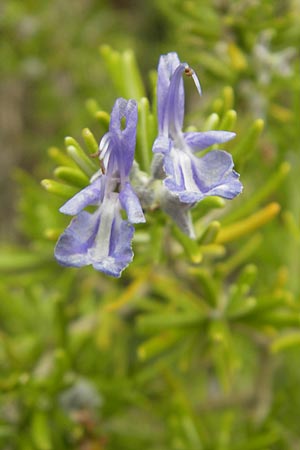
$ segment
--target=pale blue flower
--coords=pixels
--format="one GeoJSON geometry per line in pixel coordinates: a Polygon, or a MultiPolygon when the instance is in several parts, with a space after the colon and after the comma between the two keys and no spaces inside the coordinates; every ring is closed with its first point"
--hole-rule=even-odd
{"type": "Polygon", "coordinates": [[[135,101],[118,98],[111,113],[109,132],[104,135],[99,146],[99,156],[102,163],[103,173],[99,172],[91,181],[90,185],[85,188],[64,204],[60,209],[62,213],[76,216],[60,237],[55,248],[55,257],[59,263],[65,266],[77,267],[92,265],[95,269],[115,277],[119,277],[123,269],[132,261],[133,255],[131,243],[134,231],[132,224],[146,221],[138,199],[129,181],[129,175],[133,162],[136,140],[137,112],[137,105],[135,101]],[[94,206],[96,210],[92,213],[82,210],[88,206],[94,206]],[[126,212],[127,220],[122,219],[121,210],[126,212]]]}
{"type": "MultiPolygon", "coordinates": [[[[242,191],[242,185],[239,180],[239,176],[233,169],[233,163],[231,155],[225,151],[217,150],[210,151],[201,158],[194,154],[214,144],[223,143],[233,138],[235,134],[231,132],[223,131],[193,132],[184,133],[182,129],[184,116],[184,90],[182,74],[192,77],[199,93],[201,93],[200,83],[194,71],[185,63],[181,63],[176,53],[169,53],[160,57],[158,68],[157,97],[158,111],[159,135],[154,143],[153,152],[162,155],[162,165],[165,175],[164,184],[172,193],[177,195],[181,202],[193,204],[208,196],[220,196],[225,198],[232,199],[242,191]]],[[[157,159],[154,165],[157,174],[159,173],[158,166],[157,159]]]]}

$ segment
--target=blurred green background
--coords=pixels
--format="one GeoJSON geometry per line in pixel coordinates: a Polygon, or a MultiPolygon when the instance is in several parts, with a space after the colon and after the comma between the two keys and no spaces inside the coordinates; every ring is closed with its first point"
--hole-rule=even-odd
{"type": "Polygon", "coordinates": [[[300,1],[212,0],[127,0],[76,0],[30,1],[6,0],[0,4],[0,100],[1,151],[0,156],[1,241],[0,265],[0,448],[6,450],[60,450],[69,449],[92,450],[165,450],[300,450],[300,367],[299,362],[300,340],[300,254],[300,155],[300,79],[299,75],[300,1]],[[81,140],[81,128],[90,127],[99,141],[106,128],[92,115],[87,99],[94,99],[102,110],[109,112],[119,92],[99,48],[107,44],[120,53],[129,48],[134,50],[148,94],[153,103],[150,71],[156,69],[159,55],[174,50],[197,71],[204,93],[200,100],[191,85],[187,84],[187,122],[200,130],[208,117],[218,113],[221,128],[235,130],[238,138],[225,149],[232,152],[245,189],[243,195],[220,211],[204,204],[193,215],[200,232],[207,230],[211,221],[218,220],[230,237],[203,238],[197,249],[183,239],[161,215],[149,217],[146,229],[138,228],[134,262],[119,280],[112,280],[90,269],[61,269],[53,259],[54,238],[46,230],[63,228],[69,221],[57,212],[63,200],[42,190],[39,179],[48,178],[54,167],[46,149],[61,147],[66,135],[81,140]],[[239,237],[233,230],[236,223],[244,230],[239,237]]]}

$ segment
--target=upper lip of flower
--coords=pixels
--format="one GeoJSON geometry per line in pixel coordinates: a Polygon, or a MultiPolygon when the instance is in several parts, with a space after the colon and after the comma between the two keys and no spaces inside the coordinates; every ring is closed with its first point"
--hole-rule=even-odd
{"type": "Polygon", "coordinates": [[[181,63],[176,53],[169,53],[169,54],[161,56],[158,69],[158,86],[157,90],[158,98],[158,111],[159,131],[165,135],[169,133],[172,134],[181,133],[183,123],[184,107],[184,91],[182,74],[185,73],[192,78],[200,95],[201,95],[201,88],[199,80],[193,69],[191,69],[187,63],[181,63]]]}
{"type": "Polygon", "coordinates": [[[137,104],[135,100],[127,100],[120,98],[116,100],[111,116],[109,130],[102,138],[99,145],[99,158],[102,162],[106,173],[110,176],[119,176],[122,187],[128,179],[131,168],[133,163],[136,139],[137,111],[137,104]],[[125,120],[125,126],[122,128],[122,120],[125,120]]]}

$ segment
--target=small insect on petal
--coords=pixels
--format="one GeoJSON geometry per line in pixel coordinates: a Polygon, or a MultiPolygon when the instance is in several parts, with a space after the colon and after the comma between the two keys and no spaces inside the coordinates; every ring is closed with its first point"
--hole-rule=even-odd
{"type": "Polygon", "coordinates": [[[185,75],[189,77],[192,77],[194,73],[194,70],[192,68],[188,67],[186,67],[184,71],[185,75]]]}

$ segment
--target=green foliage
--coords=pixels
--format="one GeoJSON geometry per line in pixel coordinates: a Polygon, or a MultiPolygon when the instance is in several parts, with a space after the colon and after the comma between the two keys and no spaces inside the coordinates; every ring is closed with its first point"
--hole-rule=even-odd
{"type": "MultiPolygon", "coordinates": [[[[22,75],[25,63],[38,48],[39,59],[54,71],[70,61],[77,88],[69,97],[62,115],[43,76],[38,81],[37,103],[43,128],[51,117],[52,133],[35,133],[38,145],[53,144],[48,153],[54,175],[38,184],[37,175],[49,176],[49,162],[39,157],[32,176],[22,169],[15,170],[14,181],[18,186],[16,242],[1,242],[0,258],[0,447],[6,450],[90,449],[99,450],[137,450],[141,448],[157,450],[264,450],[299,449],[300,437],[298,419],[300,403],[299,382],[300,312],[299,293],[300,210],[298,196],[300,84],[298,78],[299,5],[295,2],[213,2],[167,0],[144,3],[145,13],[151,11],[151,32],[141,8],[136,7],[133,15],[140,18],[138,59],[132,50],[114,50],[134,41],[131,35],[125,35],[131,9],[118,10],[120,2],[87,2],[85,11],[75,2],[75,19],[66,18],[66,27],[57,27],[57,36],[51,28],[62,8],[68,10],[67,3],[35,6],[29,2],[10,2],[1,21],[7,36],[24,21],[24,14],[36,19],[41,26],[31,40],[13,40],[18,52],[5,45],[0,54],[9,56],[6,72],[22,75]],[[119,280],[110,279],[88,267],[79,270],[59,267],[53,259],[53,246],[70,219],[57,212],[62,203],[88,184],[90,178],[100,167],[95,155],[101,136],[107,131],[113,98],[117,95],[136,98],[139,107],[136,158],[142,171],[149,173],[153,141],[157,133],[154,71],[148,76],[139,66],[150,69],[155,54],[155,63],[161,50],[175,50],[198,71],[204,92],[201,100],[188,98],[188,124],[197,130],[232,129],[238,137],[221,147],[232,153],[244,186],[243,194],[230,203],[218,198],[207,198],[192,210],[197,239],[190,240],[159,209],[146,210],[147,222],[137,226],[134,241],[135,259],[119,280]],[[49,44],[53,51],[52,59],[47,63],[42,54],[49,44]],[[75,135],[65,138],[64,148],[58,148],[60,137],[66,132],[75,135]],[[82,37],[77,35],[82,13],[84,26],[82,37]],[[64,29],[74,48],[62,39],[64,29]],[[107,34],[103,40],[98,18],[107,34]],[[93,37],[93,45],[86,46],[87,36],[93,37]],[[113,31],[113,24],[119,24],[120,31],[113,31]],[[259,58],[263,49],[265,64],[259,58]]],[[[33,140],[29,129],[28,141],[33,140]]]]}

